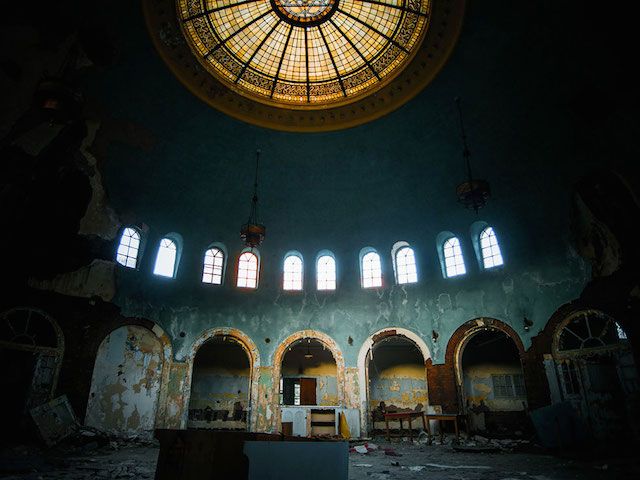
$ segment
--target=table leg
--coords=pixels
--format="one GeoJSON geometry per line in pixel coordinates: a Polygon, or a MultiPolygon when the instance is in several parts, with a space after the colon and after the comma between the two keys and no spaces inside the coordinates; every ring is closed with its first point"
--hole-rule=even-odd
{"type": "Polygon", "coordinates": [[[442,424],[442,420],[440,419],[437,421],[439,422],[439,426],[440,438],[442,444],[444,444],[444,432],[442,424]]]}
{"type": "Polygon", "coordinates": [[[404,429],[403,425],[403,421],[402,418],[399,418],[400,427],[399,434],[401,437],[402,435],[402,430],[404,429]]]}
{"type": "Polygon", "coordinates": [[[454,427],[455,431],[456,439],[459,445],[460,442],[459,431],[457,419],[458,418],[454,418],[454,427]]]}
{"type": "Polygon", "coordinates": [[[409,433],[410,441],[413,442],[413,438],[412,423],[412,418],[410,415],[408,419],[409,427],[409,433]]]}
{"type": "Polygon", "coordinates": [[[387,439],[390,443],[390,437],[389,422],[388,418],[385,416],[386,431],[387,435],[387,439]]]}

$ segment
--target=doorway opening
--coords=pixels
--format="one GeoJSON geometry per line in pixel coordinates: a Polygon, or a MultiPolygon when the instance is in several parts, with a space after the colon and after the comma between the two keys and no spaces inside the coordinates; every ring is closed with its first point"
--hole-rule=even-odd
{"type": "Polygon", "coordinates": [[[64,341],[61,329],[56,322],[43,311],[28,307],[17,307],[0,314],[0,365],[3,382],[4,407],[0,411],[0,420],[3,427],[9,434],[4,436],[5,440],[27,440],[34,437],[36,433],[30,415],[30,410],[51,400],[54,395],[64,350],[64,341]]]}
{"type": "Polygon", "coordinates": [[[557,382],[560,387],[561,396],[557,400],[570,402],[580,419],[584,419],[592,435],[599,441],[615,443],[621,436],[629,435],[636,438],[640,437],[638,406],[640,402],[640,380],[630,345],[625,332],[619,323],[609,316],[596,310],[588,310],[573,313],[559,325],[554,334],[553,355],[556,368],[556,379],[550,378],[550,384],[557,382]]]}

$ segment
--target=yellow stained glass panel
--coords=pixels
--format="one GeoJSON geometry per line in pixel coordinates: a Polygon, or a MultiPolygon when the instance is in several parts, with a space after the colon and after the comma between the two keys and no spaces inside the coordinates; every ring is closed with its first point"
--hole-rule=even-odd
{"type": "Polygon", "coordinates": [[[432,0],[177,0],[177,12],[182,30],[193,52],[210,72],[232,88],[242,91],[260,101],[282,103],[289,105],[328,105],[373,91],[402,70],[411,57],[411,51],[418,47],[429,25],[432,0]]]}

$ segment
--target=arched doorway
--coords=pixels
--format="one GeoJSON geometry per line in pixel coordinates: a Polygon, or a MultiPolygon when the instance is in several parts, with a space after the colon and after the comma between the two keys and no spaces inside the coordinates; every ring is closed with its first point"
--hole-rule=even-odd
{"type": "MultiPolygon", "coordinates": [[[[430,355],[428,348],[423,340],[417,335],[403,328],[388,328],[378,332],[367,339],[360,351],[358,362],[360,377],[361,407],[361,421],[366,430],[366,435],[385,428],[383,413],[388,412],[427,411],[428,401],[428,390],[426,362],[430,355]]],[[[399,428],[399,423],[390,422],[390,428],[399,428]]]]}
{"type": "Polygon", "coordinates": [[[189,403],[187,428],[195,428],[229,430],[248,430],[251,387],[251,359],[243,343],[232,336],[220,334],[211,337],[197,350],[193,362],[189,403]]]}
{"type": "Polygon", "coordinates": [[[29,416],[29,410],[52,400],[55,391],[64,350],[64,339],[60,326],[48,315],[39,309],[28,307],[16,307],[0,314],[0,361],[3,384],[4,407],[0,411],[0,417],[4,429],[11,433],[12,440],[29,435],[31,422],[29,416]]]}
{"type": "Polygon", "coordinates": [[[117,436],[141,435],[151,437],[156,424],[156,418],[163,375],[164,355],[162,342],[154,332],[144,327],[135,325],[128,325],[117,328],[106,337],[99,346],[95,361],[85,421],[87,425],[117,436]]]}
{"type": "Polygon", "coordinates": [[[276,350],[273,361],[275,398],[279,407],[280,418],[276,418],[276,429],[286,434],[299,436],[318,435],[335,435],[337,414],[344,410],[344,361],[342,355],[335,342],[328,336],[320,332],[309,330],[295,333],[286,339],[276,350]]]}
{"type": "Polygon", "coordinates": [[[456,374],[461,412],[467,415],[470,430],[490,434],[512,434],[518,431],[523,432],[527,427],[527,398],[521,359],[523,348],[520,340],[512,329],[501,322],[491,319],[478,319],[463,325],[464,332],[457,346],[455,357],[456,374]]]}
{"type": "Polygon", "coordinates": [[[580,417],[586,420],[594,436],[601,441],[617,440],[621,434],[633,433],[637,437],[639,433],[637,412],[640,398],[640,381],[631,348],[624,330],[613,318],[597,310],[581,310],[570,314],[558,324],[553,336],[552,353],[556,368],[556,379],[550,378],[550,382],[559,386],[561,397],[555,400],[569,401],[578,412],[580,417]]]}

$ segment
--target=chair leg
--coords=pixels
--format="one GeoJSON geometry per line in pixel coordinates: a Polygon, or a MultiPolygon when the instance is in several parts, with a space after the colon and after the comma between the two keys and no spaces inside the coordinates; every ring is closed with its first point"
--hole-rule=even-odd
{"type": "Polygon", "coordinates": [[[459,430],[458,425],[457,418],[455,419],[454,420],[454,426],[456,438],[458,445],[460,442],[459,430]]]}
{"type": "Polygon", "coordinates": [[[409,433],[410,441],[413,442],[413,437],[412,424],[412,420],[410,415],[408,419],[409,427],[409,433]]]}
{"type": "Polygon", "coordinates": [[[385,417],[386,431],[387,436],[387,440],[390,442],[390,436],[389,423],[388,418],[385,417]]]}

